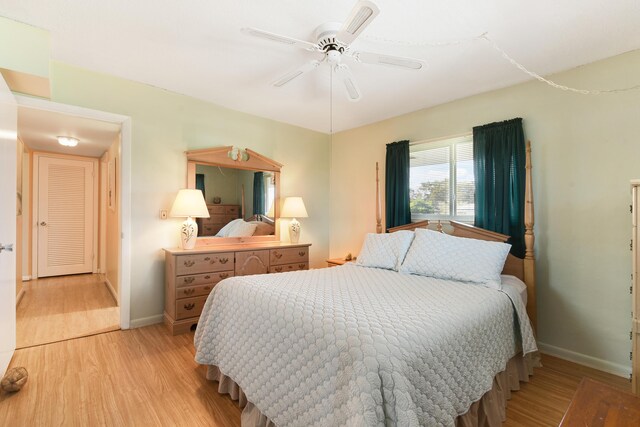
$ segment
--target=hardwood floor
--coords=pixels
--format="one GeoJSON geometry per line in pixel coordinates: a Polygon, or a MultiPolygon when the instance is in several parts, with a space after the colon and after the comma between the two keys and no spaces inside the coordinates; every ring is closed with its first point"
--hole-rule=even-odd
{"type": "Polygon", "coordinates": [[[104,283],[102,276],[95,274],[84,274],[82,275],[64,276],[38,279],[25,283],[25,294],[17,307],[17,347],[21,348],[90,335],[119,329],[119,310],[113,297],[104,283]]]}
{"type": "MultiPolygon", "coordinates": [[[[19,350],[15,353],[11,366],[25,366],[30,373],[29,381],[23,390],[13,395],[0,394],[0,425],[21,426],[97,425],[123,426],[240,426],[240,409],[228,396],[217,394],[217,383],[205,380],[205,369],[194,362],[193,333],[171,336],[162,324],[148,327],[125,331],[119,331],[19,350]]],[[[521,390],[513,393],[508,405],[506,426],[558,426],[582,377],[586,376],[629,391],[630,383],[625,379],[548,356],[543,356],[544,367],[536,369],[529,383],[522,384],[521,390]]]]}

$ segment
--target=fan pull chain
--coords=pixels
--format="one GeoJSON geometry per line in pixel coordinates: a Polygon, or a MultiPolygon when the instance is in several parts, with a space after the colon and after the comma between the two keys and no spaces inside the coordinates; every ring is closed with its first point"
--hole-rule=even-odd
{"type": "Polygon", "coordinates": [[[330,135],[333,135],[333,74],[334,72],[333,67],[329,66],[330,82],[330,131],[330,135]]]}
{"type": "Polygon", "coordinates": [[[394,40],[382,37],[372,36],[365,36],[361,37],[369,40],[393,44],[415,47],[443,47],[459,45],[479,40],[483,40],[487,42],[507,61],[513,66],[531,77],[554,88],[570,92],[586,95],[597,95],[626,92],[634,90],[640,89],[640,84],[624,88],[608,89],[581,89],[559,84],[542,76],[535,72],[528,69],[505,52],[494,40],[489,37],[488,31],[477,36],[469,38],[439,42],[429,42],[427,41],[413,42],[394,40]]]}

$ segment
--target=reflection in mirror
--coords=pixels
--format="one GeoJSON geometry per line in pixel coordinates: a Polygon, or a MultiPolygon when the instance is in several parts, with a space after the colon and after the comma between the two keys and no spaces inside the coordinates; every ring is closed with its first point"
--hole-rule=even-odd
{"type": "Polygon", "coordinates": [[[274,172],[245,170],[202,164],[196,164],[195,171],[195,180],[196,188],[202,190],[210,213],[210,218],[199,219],[199,236],[235,237],[264,236],[273,235],[275,231],[274,222],[274,203],[276,192],[274,172]],[[244,225],[245,230],[236,230],[238,226],[232,228],[240,235],[232,236],[228,234],[231,228],[232,222],[241,218],[251,225],[244,225]]]}

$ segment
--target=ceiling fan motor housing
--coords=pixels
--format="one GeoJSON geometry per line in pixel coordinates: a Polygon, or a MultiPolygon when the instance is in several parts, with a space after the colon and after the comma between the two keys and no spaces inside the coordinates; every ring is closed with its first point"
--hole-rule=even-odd
{"type": "Polygon", "coordinates": [[[327,60],[331,63],[339,63],[341,54],[346,50],[346,45],[337,40],[335,36],[342,26],[342,24],[334,22],[328,22],[317,27],[315,34],[319,49],[327,54],[327,60]]]}

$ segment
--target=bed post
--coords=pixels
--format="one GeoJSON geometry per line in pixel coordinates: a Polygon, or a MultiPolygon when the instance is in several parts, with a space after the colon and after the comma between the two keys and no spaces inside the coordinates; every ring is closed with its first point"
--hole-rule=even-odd
{"type": "Polygon", "coordinates": [[[381,205],[380,200],[379,177],[379,169],[378,162],[376,162],[376,233],[382,233],[382,225],[381,220],[382,222],[381,205]]]}
{"type": "Polygon", "coordinates": [[[525,244],[525,256],[523,265],[524,271],[524,281],[527,286],[528,299],[527,310],[534,332],[537,330],[537,314],[535,274],[534,233],[533,234],[534,222],[534,207],[532,183],[531,143],[527,140],[526,147],[526,175],[524,220],[525,224],[525,234],[524,238],[525,244]]]}

